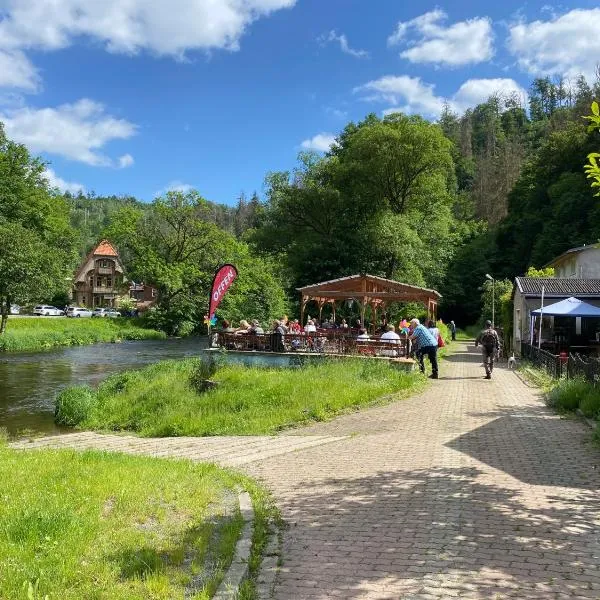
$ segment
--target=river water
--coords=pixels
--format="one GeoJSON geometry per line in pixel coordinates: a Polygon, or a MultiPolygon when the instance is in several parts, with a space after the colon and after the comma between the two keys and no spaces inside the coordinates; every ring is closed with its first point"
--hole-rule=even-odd
{"type": "Polygon", "coordinates": [[[28,353],[0,354],[0,427],[6,428],[11,435],[28,432],[50,434],[62,431],[53,422],[55,396],[64,388],[73,385],[89,385],[94,386],[111,374],[126,370],[142,368],[146,365],[163,360],[198,356],[201,349],[206,347],[206,338],[179,339],[150,341],[130,341],[117,344],[108,343],[64,348],[44,352],[28,353]]]}

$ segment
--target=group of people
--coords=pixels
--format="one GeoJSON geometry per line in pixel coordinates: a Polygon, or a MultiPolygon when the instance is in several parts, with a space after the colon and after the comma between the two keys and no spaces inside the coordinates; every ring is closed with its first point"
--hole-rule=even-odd
{"type": "MultiPolygon", "coordinates": [[[[274,336],[274,345],[283,351],[285,335],[292,334],[298,335],[316,333],[318,329],[339,329],[352,331],[345,318],[337,325],[333,319],[325,319],[321,324],[309,315],[304,328],[298,319],[291,320],[285,315],[280,319],[274,320],[271,324],[269,331],[265,331],[258,320],[241,320],[238,327],[232,327],[229,321],[224,320],[222,324],[222,332],[239,335],[252,334],[257,335],[270,334],[274,336]]],[[[405,339],[410,340],[409,346],[411,355],[416,357],[421,371],[425,373],[425,356],[430,360],[432,371],[431,378],[438,379],[437,349],[444,343],[435,322],[430,320],[424,325],[417,319],[413,319],[409,322],[402,318],[398,329],[405,339]]],[[[380,332],[383,328],[383,332],[376,340],[383,342],[387,342],[391,347],[382,351],[382,355],[397,356],[398,352],[393,348],[394,344],[400,344],[402,339],[394,325],[383,322],[380,332]]],[[[372,339],[362,321],[357,321],[356,326],[358,333],[356,337],[357,341],[367,342],[372,339]]],[[[451,338],[455,339],[456,329],[454,322],[450,322],[451,338]]]]}

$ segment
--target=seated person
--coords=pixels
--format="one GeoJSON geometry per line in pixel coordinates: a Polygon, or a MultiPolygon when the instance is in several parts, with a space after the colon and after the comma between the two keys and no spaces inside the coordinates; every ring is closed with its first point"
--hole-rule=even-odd
{"type": "Polygon", "coordinates": [[[234,330],[234,333],[239,334],[244,334],[249,333],[249,331],[251,327],[249,323],[245,320],[241,320],[238,328],[234,330]]]}
{"type": "Polygon", "coordinates": [[[326,319],[322,324],[322,328],[327,329],[332,329],[334,326],[332,322],[328,319],[326,319]]]}
{"type": "Polygon", "coordinates": [[[234,333],[236,330],[233,328],[228,320],[224,319],[222,322],[222,332],[225,333],[234,333]]]}
{"type": "Polygon", "coordinates": [[[349,326],[348,325],[345,319],[342,319],[341,323],[339,327],[342,329],[348,329],[349,326]]]}
{"type": "Polygon", "coordinates": [[[279,320],[274,320],[272,326],[272,337],[271,348],[273,352],[285,352],[284,336],[286,332],[284,327],[279,320]]]}
{"type": "Polygon", "coordinates": [[[248,332],[256,335],[260,335],[264,334],[264,331],[260,324],[258,320],[254,319],[253,321],[252,319],[252,324],[248,332]]]}
{"type": "MultiPolygon", "coordinates": [[[[380,340],[387,343],[391,345],[399,345],[401,340],[400,336],[396,333],[394,325],[387,325],[387,331],[381,336],[380,340]]],[[[381,355],[385,356],[389,356],[393,357],[398,355],[398,352],[392,347],[388,348],[384,348],[381,352],[381,355]]]]}
{"type": "Polygon", "coordinates": [[[302,329],[299,323],[299,319],[294,319],[290,324],[289,328],[289,332],[292,333],[298,333],[302,331],[302,329]]]}
{"type": "Polygon", "coordinates": [[[311,319],[309,319],[304,329],[305,333],[315,333],[316,331],[316,327],[314,321],[311,319]]]}
{"type": "Polygon", "coordinates": [[[365,341],[370,340],[370,337],[366,330],[367,329],[361,328],[357,337],[357,340],[361,341],[359,340],[365,341]]]}

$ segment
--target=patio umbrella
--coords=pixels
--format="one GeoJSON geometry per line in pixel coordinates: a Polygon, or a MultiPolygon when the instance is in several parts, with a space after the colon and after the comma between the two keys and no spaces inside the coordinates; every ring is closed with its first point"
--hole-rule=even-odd
{"type": "MultiPolygon", "coordinates": [[[[574,297],[572,297],[544,307],[543,312],[543,316],[556,316],[579,317],[600,317],[600,308],[587,303],[574,297]]],[[[538,315],[542,314],[542,309],[539,309],[531,311],[531,315],[538,315]]]]}

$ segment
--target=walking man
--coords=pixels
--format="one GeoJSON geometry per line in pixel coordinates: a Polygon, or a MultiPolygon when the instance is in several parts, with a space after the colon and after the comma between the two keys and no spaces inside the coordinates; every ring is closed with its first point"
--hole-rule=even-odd
{"type": "Polygon", "coordinates": [[[434,379],[438,379],[438,367],[437,356],[438,342],[426,327],[420,323],[419,319],[412,319],[410,323],[411,327],[411,331],[410,340],[416,340],[418,346],[417,355],[421,372],[425,373],[424,355],[428,355],[432,368],[432,373],[430,378],[434,379]]]}
{"type": "Polygon", "coordinates": [[[486,379],[491,379],[494,365],[494,361],[500,348],[500,343],[498,334],[492,327],[491,321],[487,320],[485,324],[485,328],[480,333],[475,342],[475,346],[482,345],[482,350],[483,358],[486,374],[486,379]]]}
{"type": "Polygon", "coordinates": [[[450,324],[451,337],[452,341],[456,341],[456,325],[454,321],[452,320],[451,320],[449,326],[450,324]]]}

